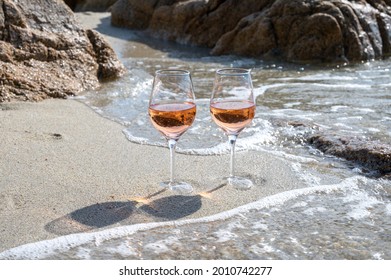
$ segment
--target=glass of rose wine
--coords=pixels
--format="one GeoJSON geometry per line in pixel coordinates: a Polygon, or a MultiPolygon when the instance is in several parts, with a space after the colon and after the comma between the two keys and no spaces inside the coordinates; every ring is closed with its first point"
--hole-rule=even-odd
{"type": "Polygon", "coordinates": [[[212,94],[210,102],[210,110],[213,121],[223,130],[228,137],[231,152],[230,159],[230,172],[227,181],[227,185],[239,189],[245,190],[253,187],[253,182],[247,178],[236,176],[234,173],[234,162],[235,146],[237,138],[241,131],[252,122],[253,117],[254,119],[256,105],[255,104],[250,70],[239,68],[225,68],[216,71],[212,94]]]}
{"type": "Polygon", "coordinates": [[[154,127],[166,138],[170,152],[170,177],[169,181],[161,182],[161,186],[180,193],[190,193],[193,189],[191,184],[185,182],[177,181],[175,177],[175,150],[176,144],[182,134],[185,133],[192,124],[196,115],[196,108],[195,99],[190,72],[185,70],[171,70],[167,69],[156,71],[149,103],[149,113],[150,119],[154,127]]]}

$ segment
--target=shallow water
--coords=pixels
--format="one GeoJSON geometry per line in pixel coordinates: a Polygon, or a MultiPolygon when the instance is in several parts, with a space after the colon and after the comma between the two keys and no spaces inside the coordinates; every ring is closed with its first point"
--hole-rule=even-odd
{"type": "Polygon", "coordinates": [[[126,77],[115,82],[104,85],[101,90],[84,95],[85,102],[102,114],[127,126],[126,133],[129,140],[145,144],[166,145],[163,139],[150,124],[147,114],[148,100],[154,71],[164,68],[183,68],[191,71],[197,102],[197,118],[190,130],[181,138],[179,146],[180,152],[192,154],[216,154],[227,152],[229,146],[220,144],[225,142],[225,137],[211,120],[209,112],[209,101],[215,70],[225,67],[238,67],[251,68],[257,107],[256,117],[252,125],[242,133],[238,142],[239,149],[260,149],[280,147],[297,149],[296,144],[300,142],[300,134],[307,132],[294,130],[289,126],[281,128],[272,127],[273,122],[294,121],[310,124],[327,130],[356,135],[390,144],[391,129],[391,99],[389,95],[391,85],[390,60],[371,62],[350,66],[320,67],[264,62],[231,56],[211,57],[203,50],[167,44],[166,49],[152,58],[131,57],[123,59],[129,71],[126,77]]]}
{"type": "Polygon", "coordinates": [[[355,178],[338,187],[323,188],[315,192],[297,193],[297,198],[293,194],[282,204],[276,198],[268,205],[256,204],[228,218],[211,221],[202,221],[180,225],[161,226],[153,229],[139,231],[122,238],[112,238],[96,243],[91,242],[68,250],[61,250],[45,257],[50,259],[85,258],[152,259],[391,259],[390,245],[391,241],[390,229],[391,225],[391,203],[384,203],[384,198],[391,195],[391,188],[385,188],[376,183],[355,178]]]}
{"type": "Polygon", "coordinates": [[[130,141],[146,145],[166,146],[165,141],[150,124],[147,114],[148,101],[154,70],[165,68],[183,68],[191,71],[197,100],[197,116],[194,125],[183,135],[178,144],[178,153],[212,156],[228,152],[226,138],[211,120],[208,105],[215,70],[225,67],[251,68],[257,107],[256,116],[252,124],[240,136],[237,143],[237,150],[258,150],[284,158],[307,184],[307,188],[278,194],[218,215],[202,219],[129,226],[93,233],[63,237],[14,249],[0,254],[0,258],[91,259],[321,259],[391,259],[391,180],[367,178],[364,170],[341,159],[325,155],[305,143],[305,135],[317,129],[354,135],[391,144],[391,85],[390,60],[370,62],[354,65],[315,66],[266,62],[232,56],[215,57],[209,56],[206,50],[144,39],[135,33],[122,52],[123,60],[129,71],[125,77],[106,84],[97,91],[86,93],[78,99],[90,106],[100,114],[126,126],[124,133],[130,141]],[[305,123],[307,126],[288,126],[287,122],[305,123]],[[148,58],[142,57],[146,52],[141,48],[148,48],[148,58]]]}

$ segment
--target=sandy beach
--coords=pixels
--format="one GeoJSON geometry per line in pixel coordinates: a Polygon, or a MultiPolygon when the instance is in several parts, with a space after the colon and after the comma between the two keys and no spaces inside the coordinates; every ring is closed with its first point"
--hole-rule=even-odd
{"type": "MultiPolygon", "coordinates": [[[[214,156],[196,156],[177,154],[176,170],[179,178],[191,182],[195,188],[194,193],[187,195],[176,194],[159,188],[158,183],[169,178],[169,154],[167,148],[136,144],[128,141],[122,131],[125,127],[101,116],[79,101],[70,99],[61,101],[57,99],[33,103],[12,102],[0,104],[0,138],[1,146],[0,169],[0,252],[24,244],[52,238],[73,233],[86,232],[122,225],[203,217],[234,208],[276,193],[305,186],[286,162],[263,152],[238,152],[236,156],[238,172],[249,174],[254,178],[256,186],[246,192],[222,186],[222,178],[227,175],[230,155],[214,156]]],[[[97,14],[91,21],[85,22],[85,26],[94,28],[106,14],[97,14]]],[[[121,37],[107,37],[111,43],[118,43],[121,37]]],[[[117,52],[121,45],[117,44],[113,47],[117,52]]],[[[106,31],[111,28],[106,24],[106,31]]],[[[118,28],[112,32],[119,32],[118,28]]]]}
{"type": "Polygon", "coordinates": [[[245,192],[221,186],[221,180],[226,174],[228,168],[229,156],[193,156],[177,154],[177,172],[180,178],[192,182],[195,188],[194,195],[180,195],[167,191],[162,191],[157,184],[168,177],[168,149],[131,143],[127,140],[122,132],[124,127],[100,116],[82,103],[74,100],[47,100],[39,103],[6,103],[0,105],[0,140],[2,144],[2,155],[0,159],[0,222],[2,226],[0,234],[0,251],[24,244],[72,233],[85,232],[112,226],[206,216],[236,207],[256,200],[262,197],[298,187],[302,184],[288,166],[283,161],[258,152],[237,152],[238,171],[256,175],[257,186],[245,192]]]}

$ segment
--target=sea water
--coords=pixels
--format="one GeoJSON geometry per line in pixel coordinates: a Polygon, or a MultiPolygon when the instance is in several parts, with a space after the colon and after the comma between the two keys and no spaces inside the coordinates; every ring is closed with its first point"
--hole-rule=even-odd
{"type": "MultiPolygon", "coordinates": [[[[351,65],[310,65],[269,62],[233,56],[212,57],[205,50],[164,43],[156,47],[156,41],[145,41],[157,50],[147,57],[132,55],[132,51],[122,58],[128,72],[123,78],[103,85],[99,90],[88,92],[77,98],[100,114],[124,125],[124,133],[130,141],[144,145],[166,146],[165,141],[149,123],[147,111],[154,71],[164,68],[179,68],[191,71],[197,102],[197,116],[193,125],[181,138],[178,152],[186,154],[212,156],[230,152],[225,137],[212,121],[209,112],[209,102],[215,70],[226,67],[240,67],[252,69],[254,93],[257,106],[255,118],[251,125],[242,132],[237,143],[237,150],[260,151],[284,158],[307,184],[305,188],[277,194],[223,213],[199,219],[133,225],[109,229],[98,232],[64,236],[51,240],[25,245],[0,253],[0,259],[230,259],[391,259],[391,180],[372,178],[362,167],[322,153],[306,143],[305,136],[317,130],[346,134],[368,140],[391,144],[391,83],[390,60],[373,61],[351,65]],[[290,122],[304,125],[285,125],[290,122]]],[[[131,40],[128,44],[131,50],[138,46],[131,40]]]]}

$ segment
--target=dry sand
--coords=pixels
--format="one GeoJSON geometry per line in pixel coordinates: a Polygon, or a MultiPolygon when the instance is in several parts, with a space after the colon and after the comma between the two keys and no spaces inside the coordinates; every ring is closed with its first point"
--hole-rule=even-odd
{"type": "MultiPolygon", "coordinates": [[[[176,166],[179,177],[193,183],[195,190],[193,194],[184,196],[160,189],[158,183],[169,176],[168,162],[169,154],[166,148],[135,144],[128,141],[122,131],[124,126],[102,117],[77,100],[47,100],[39,103],[26,103],[16,102],[0,104],[0,237],[0,252],[23,244],[38,241],[72,233],[92,231],[121,225],[207,216],[242,205],[272,194],[304,186],[287,163],[266,153],[256,152],[237,152],[237,169],[239,173],[246,173],[255,178],[256,186],[245,192],[222,186],[222,178],[227,175],[230,155],[216,156],[194,156],[178,154],[176,166]]],[[[98,20],[103,15],[98,14],[93,20],[98,20]]]]}

